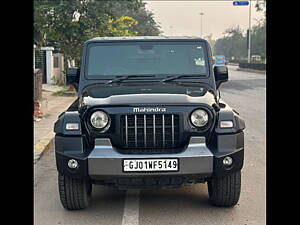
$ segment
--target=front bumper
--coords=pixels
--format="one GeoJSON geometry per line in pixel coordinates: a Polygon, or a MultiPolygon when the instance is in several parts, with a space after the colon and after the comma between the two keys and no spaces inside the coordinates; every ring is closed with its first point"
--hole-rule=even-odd
{"type": "Polygon", "coordinates": [[[160,178],[165,177],[170,177],[174,178],[179,177],[189,178],[190,176],[202,179],[206,179],[215,176],[223,176],[242,169],[244,157],[244,151],[243,132],[234,134],[222,135],[218,136],[215,147],[208,147],[205,141],[205,137],[191,137],[190,141],[185,151],[175,154],[120,154],[111,144],[110,139],[107,138],[95,139],[95,146],[88,155],[83,149],[82,137],[66,137],[56,135],[55,142],[57,168],[60,174],[64,174],[79,179],[91,179],[94,181],[101,181],[110,179],[129,178],[150,178],[155,176],[160,178]],[[127,159],[134,159],[174,158],[179,158],[179,172],[123,172],[122,164],[122,160],[127,159]],[[223,159],[227,156],[233,157],[233,166],[227,169],[223,164],[223,159]],[[79,167],[74,170],[68,168],[68,160],[75,159],[78,161],[79,167]]]}
{"type": "Polygon", "coordinates": [[[98,179],[102,176],[132,176],[136,175],[141,176],[164,175],[178,175],[197,174],[206,176],[210,176],[213,172],[213,155],[211,151],[206,146],[204,137],[191,137],[190,142],[187,148],[184,152],[175,154],[134,154],[136,155],[129,154],[122,154],[116,151],[111,144],[110,139],[95,139],[95,147],[88,157],[88,170],[89,176],[93,179],[98,179]],[[179,158],[179,171],[175,172],[174,171],[166,172],[123,172],[122,163],[123,159],[156,159],[159,158],[179,158]]]}

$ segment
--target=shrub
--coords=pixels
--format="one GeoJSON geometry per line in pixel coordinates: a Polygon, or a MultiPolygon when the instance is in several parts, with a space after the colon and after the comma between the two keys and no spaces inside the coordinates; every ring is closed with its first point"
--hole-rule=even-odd
{"type": "Polygon", "coordinates": [[[253,69],[258,70],[266,70],[266,64],[260,63],[252,63],[240,62],[239,64],[239,68],[253,69]]]}

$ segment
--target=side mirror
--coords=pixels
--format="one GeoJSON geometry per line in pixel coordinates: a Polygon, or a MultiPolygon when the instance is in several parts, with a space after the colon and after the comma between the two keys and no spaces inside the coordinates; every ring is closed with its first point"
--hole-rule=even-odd
{"type": "Polygon", "coordinates": [[[66,84],[69,85],[73,85],[76,90],[77,91],[78,91],[79,81],[80,69],[76,67],[72,67],[74,68],[69,68],[67,69],[66,80],[66,84]]]}
{"type": "Polygon", "coordinates": [[[215,66],[214,69],[214,74],[217,88],[219,88],[220,84],[224,82],[228,81],[228,70],[227,66],[215,66]]]}

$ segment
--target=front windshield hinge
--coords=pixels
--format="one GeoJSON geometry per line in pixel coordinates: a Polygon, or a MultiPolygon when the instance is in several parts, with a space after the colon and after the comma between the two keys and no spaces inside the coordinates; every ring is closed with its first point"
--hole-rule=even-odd
{"type": "Polygon", "coordinates": [[[218,93],[218,97],[217,101],[218,105],[221,98],[221,94],[219,89],[217,89],[218,93]]]}

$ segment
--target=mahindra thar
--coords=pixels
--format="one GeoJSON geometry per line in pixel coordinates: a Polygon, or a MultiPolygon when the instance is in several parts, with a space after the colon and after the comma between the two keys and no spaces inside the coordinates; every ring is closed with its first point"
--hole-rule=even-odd
{"type": "Polygon", "coordinates": [[[68,68],[66,76],[66,83],[75,87],[78,97],[67,110],[60,115],[54,126],[55,136],[55,151],[60,199],[63,207],[69,210],[82,209],[88,207],[93,185],[109,185],[122,189],[138,189],[179,188],[185,185],[207,182],[210,202],[215,206],[230,207],[236,205],[239,199],[241,186],[241,173],[244,157],[244,134],[245,124],[238,112],[221,99],[219,89],[221,83],[228,81],[228,70],[226,66],[213,66],[210,44],[206,40],[196,37],[186,37],[146,36],[142,37],[104,37],[88,40],[84,44],[79,68],[68,68]]]}

